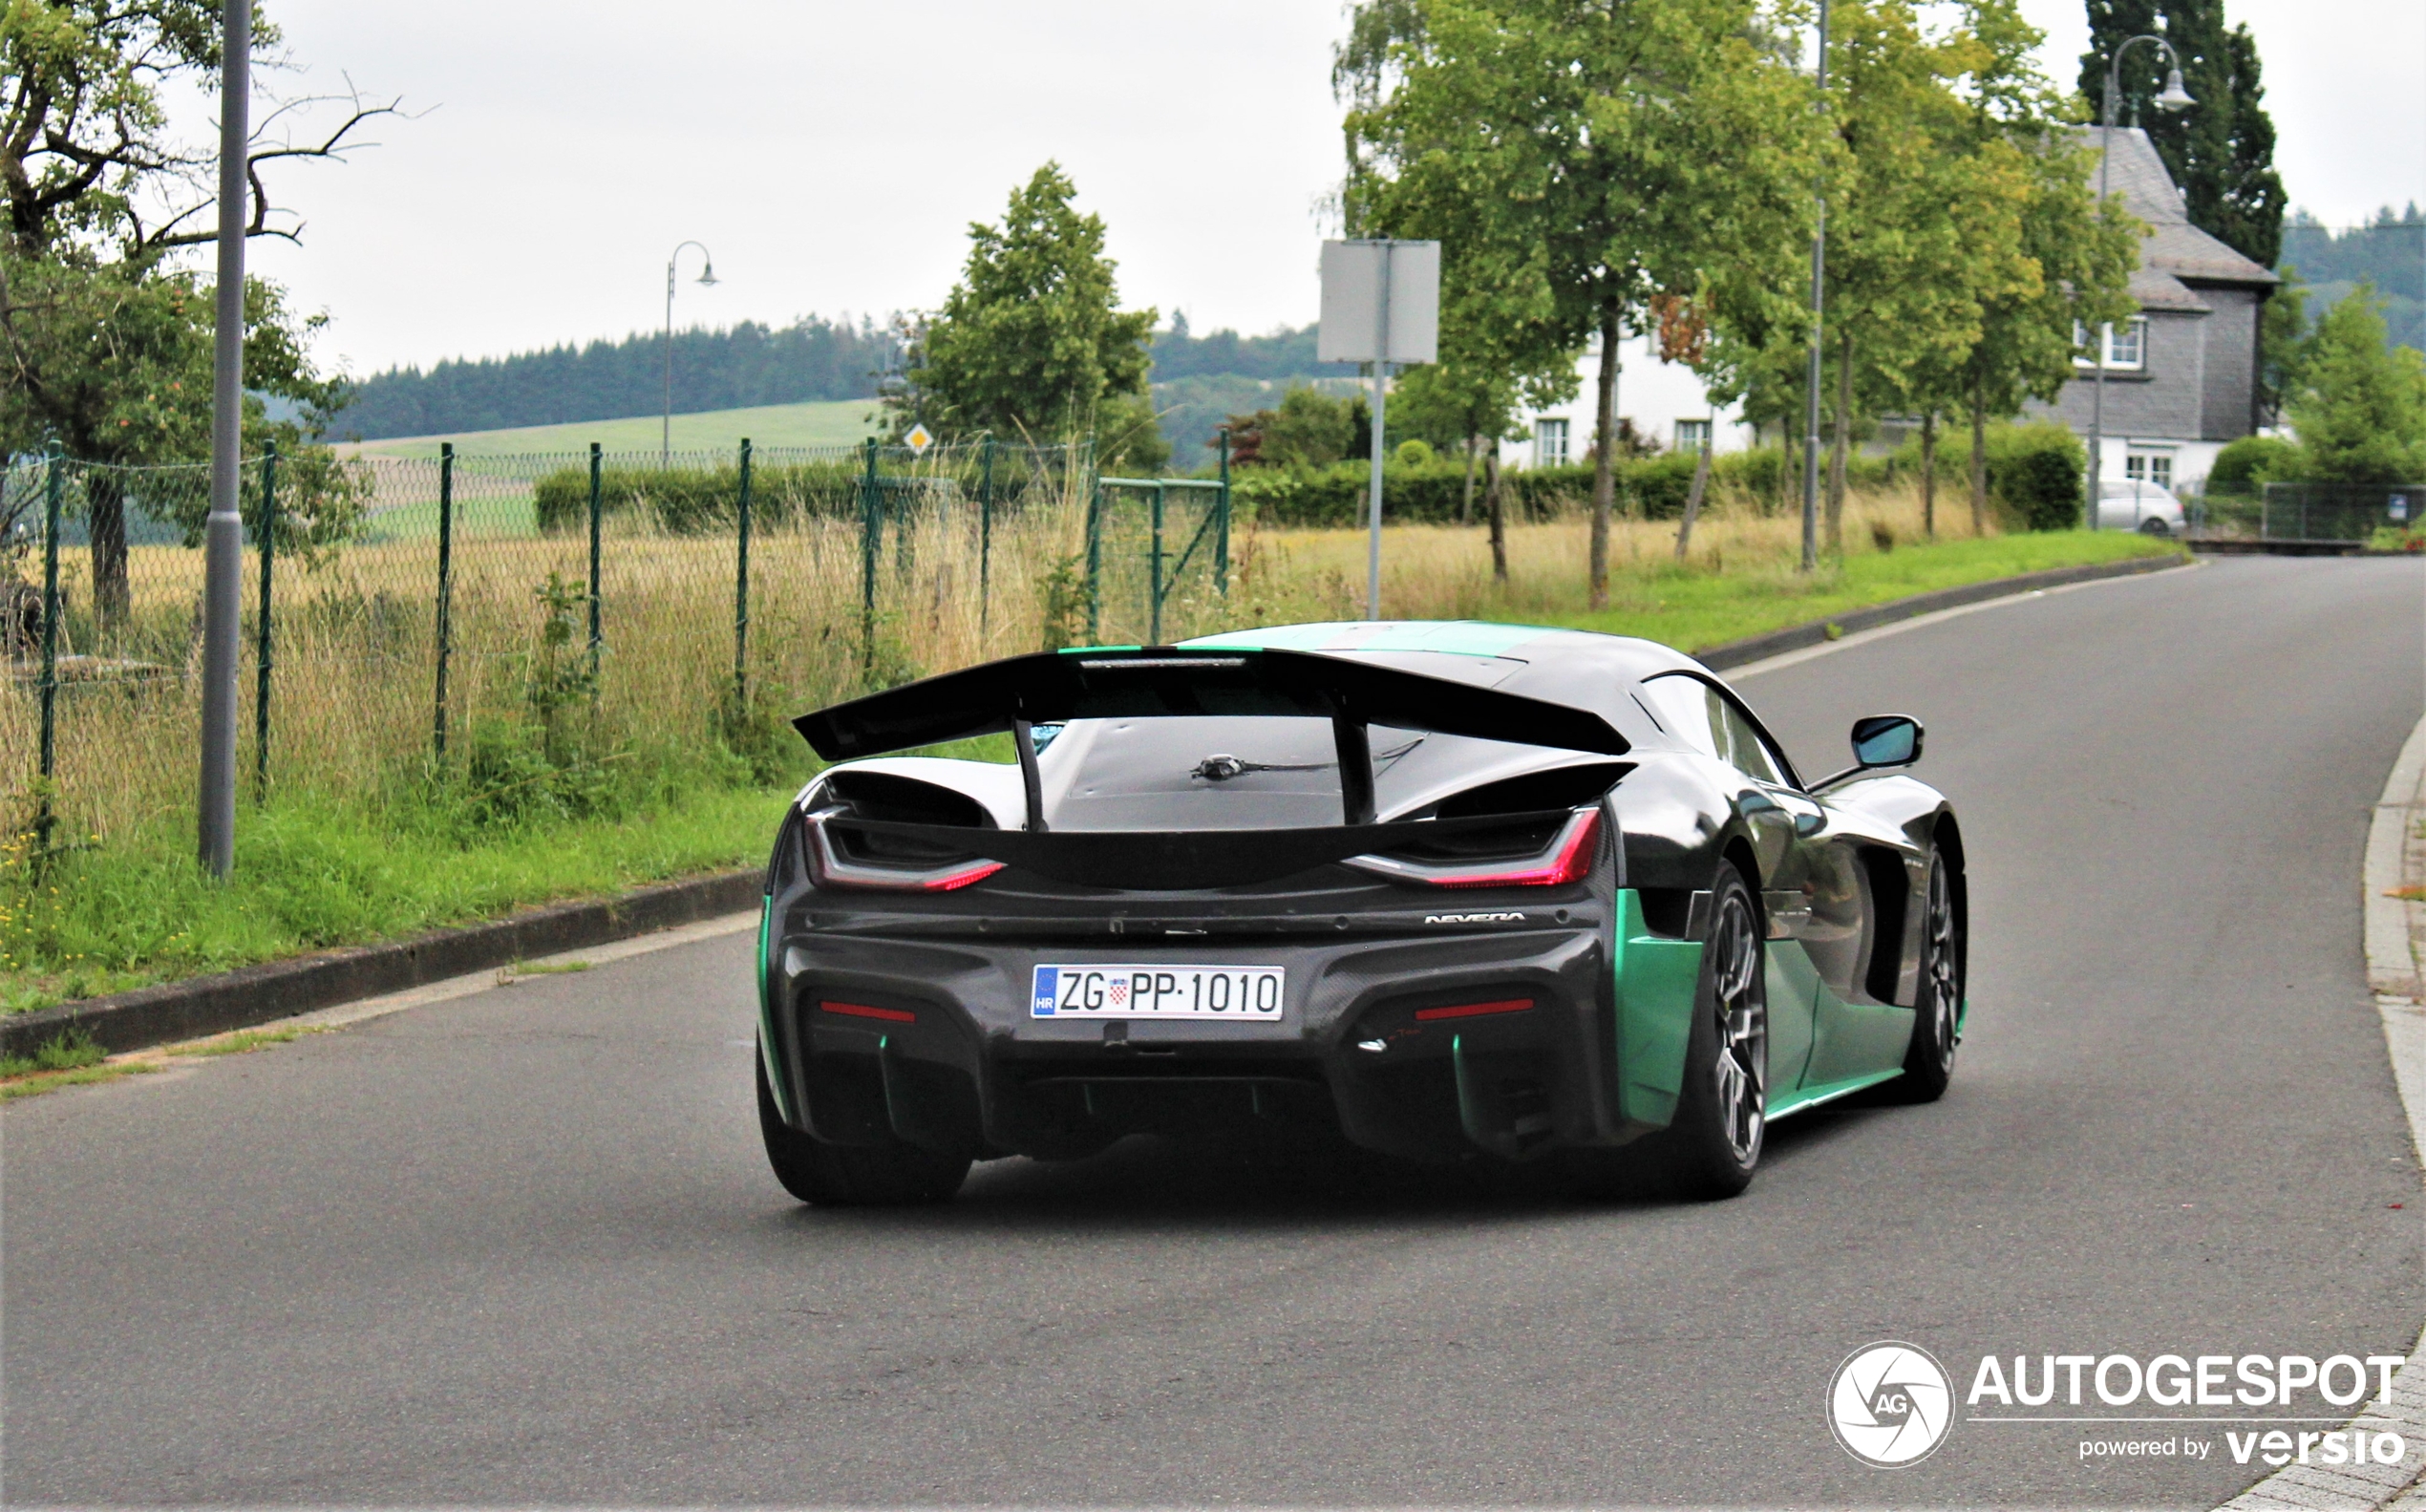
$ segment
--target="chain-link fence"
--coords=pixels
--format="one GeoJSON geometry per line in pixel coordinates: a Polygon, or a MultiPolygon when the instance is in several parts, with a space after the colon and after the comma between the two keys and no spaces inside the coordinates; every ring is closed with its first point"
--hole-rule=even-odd
{"type": "MultiPolygon", "coordinates": [[[[590,765],[715,749],[774,764],[795,759],[790,716],[862,690],[1077,638],[1157,641],[1217,626],[1227,585],[1228,489],[1217,481],[1097,479],[1085,448],[1029,448],[988,442],[914,449],[869,444],[840,449],[750,448],[730,454],[496,457],[253,458],[243,469],[246,538],[240,767],[255,795],[296,788],[372,799],[394,785],[476,767],[492,795],[590,765]]],[[[192,810],[197,784],[206,466],[124,469],[50,458],[0,468],[0,641],[12,679],[0,734],[12,800],[28,821],[85,838],[192,810]]]]}
{"type": "Polygon", "coordinates": [[[2362,484],[2317,482],[2271,482],[2257,488],[2212,488],[2186,502],[2192,539],[2299,542],[2368,542],[2387,528],[2396,532],[2415,530],[2426,512],[2426,484],[2362,484]]]}

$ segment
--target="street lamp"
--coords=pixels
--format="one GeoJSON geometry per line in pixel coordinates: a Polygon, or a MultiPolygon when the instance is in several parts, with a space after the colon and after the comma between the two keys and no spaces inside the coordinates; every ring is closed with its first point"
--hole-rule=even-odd
{"type": "Polygon", "coordinates": [[[713,287],[718,281],[713,274],[712,255],[702,243],[687,240],[677,245],[670,256],[666,273],[666,308],[664,332],[664,415],[661,433],[661,470],[670,466],[670,446],[671,401],[671,320],[676,280],[676,265],[681,251],[687,247],[697,247],[703,254],[703,270],[696,282],[702,286],[713,287]]]}
{"type": "MultiPolygon", "coordinates": [[[[1802,475],[1802,510],[1799,570],[1805,573],[1816,571],[1820,439],[1824,329],[1825,200],[1824,187],[1818,200],[1811,254],[1811,332],[1806,391],[1806,433],[1802,475]]],[[[1818,10],[1815,109],[1824,114],[1826,107],[1829,0],[1820,0],[1818,10]]]]}
{"type": "MultiPolygon", "coordinates": [[[[2111,168],[2111,136],[2115,122],[2120,61],[2132,46],[2145,41],[2164,50],[2169,65],[2166,86],[2154,103],[2166,112],[2180,112],[2197,103],[2183,87],[2178,53],[2164,37],[2143,34],[2127,39],[2111,56],[2103,102],[2100,146],[2101,157],[2098,192],[2101,217],[2105,212],[2111,168]]],[[[2102,513],[2102,408],[2111,325],[2102,325],[2096,334],[2096,365],[2084,522],[2091,531],[2099,528],[2102,513]]]]}

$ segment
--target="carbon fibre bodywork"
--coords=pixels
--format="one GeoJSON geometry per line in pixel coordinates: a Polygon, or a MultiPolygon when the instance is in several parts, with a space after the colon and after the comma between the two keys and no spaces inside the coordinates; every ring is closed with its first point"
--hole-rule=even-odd
{"type": "Polygon", "coordinates": [[[1166,649],[1091,650],[1083,673],[1026,657],[966,673],[823,711],[800,722],[821,750],[1014,729],[1024,766],[896,756],[829,767],[788,811],[772,859],[760,956],[761,1050],[775,1114],[787,1128],[841,1150],[907,1145],[950,1156],[1078,1157],[1134,1131],[1220,1136],[1329,1123],[1361,1146],[1423,1160],[1617,1147],[1668,1126],[1679,1110],[1713,878],[1730,862],[1758,893],[1768,992],[1765,1093],[1770,1118],[1896,1075],[1904,1067],[1924,984],[1930,857],[1944,856],[1962,909],[1960,835],[1946,799],[1909,776],[1862,774],[1812,793],[1732,692],[1687,656],[1651,643],[1576,631],[1480,625],[1347,624],[1245,632],[1166,649]],[[1036,968],[1090,962],[1284,970],[1278,1016],[1252,1022],[1040,1016],[1036,968]],[[1203,712],[1199,685],[1255,689],[1271,666],[1292,680],[1285,711],[1247,701],[1203,712]],[[1729,759],[1727,708],[1765,742],[1765,756],[1729,759]],[[1690,679],[1713,721],[1698,744],[1675,678],[1690,679]],[[1124,688],[1125,714],[1096,713],[1106,687],[1124,688]],[[1337,744],[1304,730],[1330,715],[1337,744]],[[1029,732],[1067,720],[1047,743],[1029,732]]]}

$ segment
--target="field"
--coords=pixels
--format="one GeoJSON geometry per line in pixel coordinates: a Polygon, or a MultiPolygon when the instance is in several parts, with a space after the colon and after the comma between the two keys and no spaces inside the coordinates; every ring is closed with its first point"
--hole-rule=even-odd
{"type": "MultiPolygon", "coordinates": [[[[818,401],[672,415],[670,446],[677,451],[732,451],[744,437],[762,446],[829,446],[853,444],[875,430],[867,418],[878,407],[871,400],[818,401]]],[[[435,458],[441,441],[454,441],[458,457],[505,457],[584,450],[594,440],[609,451],[654,452],[660,444],[662,417],[649,416],[467,433],[459,436],[389,438],[347,444],[339,449],[349,455],[435,458]]]]}
{"type": "MultiPolygon", "coordinates": [[[[600,560],[600,650],[589,652],[585,535],[459,534],[449,578],[450,651],[443,711],[436,694],[435,541],[406,528],[282,567],[267,786],[240,818],[237,873],[225,885],[202,883],[191,865],[192,735],[197,716],[191,628],[200,554],[171,545],[136,547],[133,602],[116,629],[94,624],[80,551],[68,562],[73,661],[59,696],[57,784],[16,791],[0,851],[0,1006],[15,1010],[319,948],[395,936],[533,904],[758,861],[784,798],[815,766],[787,719],[858,691],[1087,634],[1082,512],[1062,482],[995,518],[981,583],[977,521],[950,479],[938,477],[867,554],[853,518],[797,513],[753,541],[748,648],[736,684],[735,543],[727,535],[671,535],[647,517],[610,518],[600,560]],[[41,815],[53,815],[52,851],[40,853],[41,815]],[[860,591],[872,570],[878,597],[868,615],[860,591]]],[[[1942,540],[1924,542],[1916,498],[1889,493],[1849,501],[1843,553],[1806,577],[1795,570],[1799,522],[1731,499],[1716,501],[1677,564],[1673,522],[1615,522],[1609,607],[1584,604],[1586,521],[1572,517],[1511,527],[1508,582],[1495,583],[1483,531],[1441,525],[1387,530],[1384,612],[1392,618],[1483,618],[1645,635],[1692,649],[1941,586],[2171,548],[2125,533],[1969,536],[1967,510],[1941,508],[1942,540]]],[[[1163,639],[1250,625],[1360,617],[1364,538],[1355,531],[1266,531],[1245,520],[1232,531],[1226,596],[1200,560],[1164,603],[1163,639]]],[[[1148,639],[1138,519],[1105,530],[1095,640],[1113,645],[1148,639]]],[[[0,760],[32,771],[35,701],[20,695],[0,714],[0,760]]],[[[249,796],[256,680],[248,630],[240,716],[249,796]]]]}

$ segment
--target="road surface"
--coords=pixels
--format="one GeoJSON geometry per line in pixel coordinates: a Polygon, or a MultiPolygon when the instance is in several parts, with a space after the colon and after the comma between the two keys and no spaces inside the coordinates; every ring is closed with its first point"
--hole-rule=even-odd
{"type": "Polygon", "coordinates": [[[949,1207],[910,1213],[809,1211],[788,1201],[762,1166],[751,1103],[746,933],[424,1008],[266,1052],[18,1103],[5,1114],[5,1497],[28,1502],[1792,1502],[2213,1504],[2259,1475],[2228,1458],[2081,1463],[2078,1428],[1962,1422],[1932,1459],[1898,1472],[1866,1469],[1835,1447],[1821,1410],[1829,1374],[1852,1349],[1883,1337],[1919,1342],[1964,1376],[1981,1353],[2406,1353],[2421,1326],[2421,1187],[2361,964],[2357,879],[2370,805],[2420,709],[2426,671],[2426,571],[2415,561],[2233,560],[1970,611],[1740,679],[1806,769],[1834,768],[1854,714],[1909,712],[1929,728],[1924,773],[1961,805],[1974,885],[1973,1018],[1952,1092],[1940,1105],[1831,1110],[1779,1126],[1753,1191],[1718,1205],[1578,1205],[1532,1182],[1332,1163],[1309,1172],[1191,1158],[1141,1140],[1075,1165],[986,1165],[949,1207]]]}

